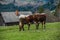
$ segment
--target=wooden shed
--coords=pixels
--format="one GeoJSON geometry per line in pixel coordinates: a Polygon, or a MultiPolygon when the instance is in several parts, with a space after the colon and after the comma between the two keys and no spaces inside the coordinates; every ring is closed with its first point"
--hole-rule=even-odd
{"type": "MultiPolygon", "coordinates": [[[[18,16],[15,15],[15,12],[1,12],[0,15],[0,25],[9,25],[18,24],[19,20],[18,16]]],[[[33,13],[29,11],[22,11],[18,13],[20,14],[27,15],[31,15],[33,13]]]]}

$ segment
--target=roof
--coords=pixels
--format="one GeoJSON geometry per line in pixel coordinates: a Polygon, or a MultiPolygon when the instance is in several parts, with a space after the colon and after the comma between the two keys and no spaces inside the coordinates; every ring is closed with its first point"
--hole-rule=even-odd
{"type": "Polygon", "coordinates": [[[28,11],[22,11],[20,12],[19,13],[19,14],[28,15],[32,15],[32,12],[28,11]]]}
{"type": "MultiPolygon", "coordinates": [[[[15,12],[1,12],[3,19],[5,23],[14,22],[18,22],[19,20],[18,16],[15,15],[15,12]]],[[[22,11],[23,12],[19,12],[19,14],[30,15],[32,14],[32,12],[22,11]]]]}

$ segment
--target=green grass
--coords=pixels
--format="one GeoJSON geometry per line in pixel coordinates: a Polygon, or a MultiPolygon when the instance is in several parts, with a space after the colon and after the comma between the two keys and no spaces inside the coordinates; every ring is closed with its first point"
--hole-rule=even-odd
{"type": "Polygon", "coordinates": [[[27,25],[23,26],[25,27],[25,31],[19,31],[18,26],[19,25],[9,26],[1,26],[0,29],[0,40],[60,40],[60,22],[57,22],[53,23],[46,23],[46,29],[47,30],[43,31],[40,23],[39,30],[35,30],[35,26],[36,25],[32,24],[30,30],[27,30],[27,25]]]}

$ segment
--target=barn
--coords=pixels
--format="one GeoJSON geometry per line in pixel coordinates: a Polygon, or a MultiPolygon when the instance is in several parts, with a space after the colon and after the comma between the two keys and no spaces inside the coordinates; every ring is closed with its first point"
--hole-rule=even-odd
{"type": "MultiPolygon", "coordinates": [[[[0,15],[0,26],[5,25],[9,25],[18,24],[19,20],[18,16],[15,15],[15,12],[1,12],[0,15]]],[[[27,15],[31,15],[33,13],[30,11],[22,11],[18,13],[20,14],[27,15]]]]}

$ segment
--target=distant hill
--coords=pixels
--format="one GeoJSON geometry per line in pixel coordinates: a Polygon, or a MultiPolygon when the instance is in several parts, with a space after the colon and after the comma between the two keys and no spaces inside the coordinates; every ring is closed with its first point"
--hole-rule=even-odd
{"type": "MultiPolygon", "coordinates": [[[[27,3],[26,5],[21,5],[19,6],[19,4],[18,5],[15,5],[14,3],[10,3],[6,5],[6,4],[2,4],[0,3],[0,12],[4,12],[4,11],[15,11],[17,8],[19,11],[34,11],[39,8],[38,7],[40,7],[41,5],[42,4],[42,7],[45,9],[46,9],[46,8],[50,10],[54,10],[56,8],[56,5],[54,5],[54,0],[44,0],[42,1],[42,0],[35,0],[36,3],[34,3],[32,2],[32,5],[31,2],[29,1],[30,3],[27,3]],[[43,3],[43,4],[42,3],[43,3]]],[[[31,0],[34,1],[34,0],[31,0]]],[[[23,0],[24,1],[24,0],[23,0]]],[[[27,0],[26,1],[27,1],[27,0]]]]}

